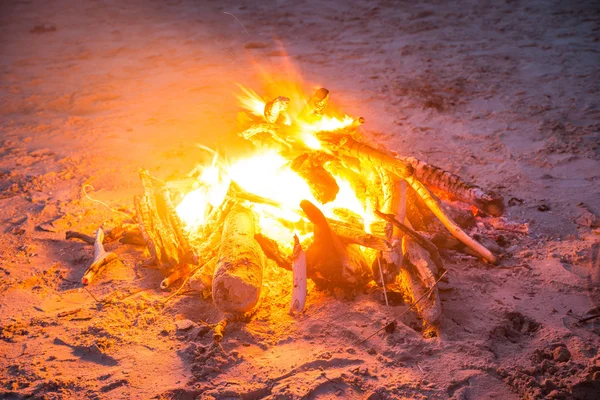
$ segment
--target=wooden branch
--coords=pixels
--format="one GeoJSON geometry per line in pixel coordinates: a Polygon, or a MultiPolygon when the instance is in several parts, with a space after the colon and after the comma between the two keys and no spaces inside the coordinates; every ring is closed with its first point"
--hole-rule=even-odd
{"type": "Polygon", "coordinates": [[[302,119],[308,120],[310,122],[315,119],[323,115],[328,105],[330,93],[327,89],[323,88],[319,88],[313,95],[304,108],[301,112],[299,116],[302,119]]]}
{"type": "Polygon", "coordinates": [[[449,231],[454,236],[478,254],[485,260],[493,264],[497,263],[497,258],[486,248],[468,235],[449,217],[444,212],[441,208],[437,200],[433,197],[431,193],[423,184],[413,177],[411,176],[405,178],[407,182],[417,193],[424,201],[428,207],[449,231]]]}
{"type": "Polygon", "coordinates": [[[289,105],[290,99],[285,97],[280,96],[276,98],[272,101],[265,104],[264,111],[264,116],[266,121],[271,124],[275,124],[279,120],[285,118],[283,114],[287,111],[289,105]]]}
{"type": "Polygon", "coordinates": [[[74,231],[66,231],[66,233],[65,237],[67,240],[72,239],[78,239],[83,241],[86,243],[93,245],[95,244],[96,240],[94,237],[78,232],[74,231]]]}
{"type": "Polygon", "coordinates": [[[427,250],[438,269],[440,273],[444,268],[442,259],[437,248],[433,243],[423,236],[411,228],[400,222],[391,214],[385,214],[377,210],[376,211],[376,215],[385,220],[391,223],[406,235],[410,236],[413,240],[427,250]]]}
{"type": "Polygon", "coordinates": [[[180,279],[186,277],[190,274],[191,270],[189,263],[182,266],[177,266],[171,274],[166,278],[161,281],[160,286],[161,290],[165,290],[168,288],[174,283],[180,279]]]}
{"type": "Polygon", "coordinates": [[[299,156],[292,161],[291,165],[291,169],[296,172],[306,181],[315,199],[322,204],[327,204],[335,199],[339,191],[339,187],[335,179],[331,173],[324,168],[324,163],[331,157],[321,153],[306,153],[299,156]]]}
{"type": "Polygon", "coordinates": [[[292,261],[289,256],[284,253],[279,247],[278,243],[274,240],[262,234],[256,234],[254,237],[261,247],[264,253],[267,257],[271,259],[280,267],[287,270],[292,270],[292,261]]]}
{"type": "Polygon", "coordinates": [[[302,200],[300,206],[314,226],[314,239],[311,245],[306,250],[308,276],[320,287],[349,287],[367,283],[370,273],[362,252],[354,245],[344,245],[342,241],[331,228],[327,220],[318,208],[307,200],[302,200]]]}
{"type": "Polygon", "coordinates": [[[364,230],[344,223],[344,222],[326,218],[332,231],[339,237],[341,241],[347,244],[354,244],[380,251],[389,251],[391,245],[385,238],[364,232],[364,230]]]}
{"type": "Polygon", "coordinates": [[[135,196],[134,201],[138,217],[139,228],[146,242],[154,263],[161,269],[169,270],[178,265],[190,264],[196,265],[198,261],[194,248],[190,244],[188,235],[183,229],[182,224],[171,201],[170,193],[164,182],[153,177],[145,170],[140,170],[140,177],[144,190],[144,196],[135,196]]]}
{"type": "Polygon", "coordinates": [[[429,252],[422,247],[411,236],[405,236],[402,241],[402,246],[405,262],[401,269],[399,282],[407,298],[409,303],[415,303],[417,299],[422,298],[424,293],[431,292],[416,307],[418,312],[423,317],[424,336],[427,337],[437,336],[437,329],[442,316],[441,302],[440,301],[436,284],[437,269],[436,265],[431,258],[429,252]]]}
{"type": "Polygon", "coordinates": [[[259,300],[262,283],[262,277],[264,265],[264,254],[260,246],[254,238],[256,231],[252,211],[237,204],[228,214],[223,228],[217,263],[213,280],[213,299],[216,306],[223,312],[239,313],[247,312],[253,309],[259,300]]]}
{"type": "Polygon", "coordinates": [[[87,285],[92,283],[95,279],[106,267],[110,263],[118,259],[117,255],[112,252],[106,252],[103,246],[104,235],[103,230],[99,228],[96,234],[96,238],[94,244],[94,258],[91,264],[85,272],[82,278],[82,284],[87,285]]]}
{"type": "Polygon", "coordinates": [[[474,205],[485,212],[495,217],[502,215],[504,208],[504,201],[502,196],[492,191],[487,191],[476,185],[465,181],[457,175],[438,167],[412,157],[401,157],[401,159],[411,165],[414,169],[414,176],[426,185],[435,187],[452,195],[461,200],[474,205]]]}
{"type": "Polygon", "coordinates": [[[290,310],[290,314],[300,314],[304,309],[307,293],[307,260],[306,255],[300,243],[298,236],[294,234],[294,250],[292,258],[293,281],[291,303],[290,310]]]}
{"type": "Polygon", "coordinates": [[[367,144],[359,142],[354,139],[349,135],[342,134],[331,132],[319,132],[318,137],[321,142],[346,155],[358,158],[370,162],[375,166],[379,166],[387,169],[393,172],[402,178],[412,175],[414,171],[412,166],[408,163],[398,158],[393,154],[379,150],[367,144]]]}

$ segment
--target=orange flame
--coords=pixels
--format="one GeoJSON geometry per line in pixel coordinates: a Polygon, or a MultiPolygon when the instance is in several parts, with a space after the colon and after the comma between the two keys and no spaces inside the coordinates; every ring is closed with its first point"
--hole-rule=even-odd
{"type": "MultiPolygon", "coordinates": [[[[199,187],[186,195],[177,207],[178,214],[189,231],[193,232],[202,227],[210,210],[214,207],[218,207],[224,201],[231,182],[235,182],[245,191],[268,199],[279,207],[258,204],[249,204],[259,216],[258,226],[263,233],[275,239],[281,239],[283,245],[289,244],[294,230],[289,226],[299,223],[302,217],[299,207],[300,200],[308,200],[318,205],[307,182],[289,167],[289,160],[274,150],[257,150],[254,154],[224,164],[215,157],[210,165],[204,167],[198,181],[199,187]]],[[[301,141],[310,149],[318,150],[323,147],[317,136],[317,132],[341,130],[353,123],[353,118],[346,115],[342,118],[325,115],[308,119],[301,117],[301,108],[291,107],[296,116],[287,122],[291,124],[290,131],[296,133],[301,141]]],[[[335,218],[335,209],[347,209],[362,217],[367,224],[375,218],[357,196],[350,181],[339,176],[334,176],[340,189],[335,200],[320,207],[326,216],[335,218]]],[[[239,85],[241,92],[237,97],[242,108],[252,115],[262,120],[266,101],[253,90],[239,85]]],[[[293,92],[288,93],[281,91],[283,95],[292,99],[305,98],[296,83],[282,86],[293,92]]],[[[306,100],[300,103],[303,108],[306,104],[306,100]]],[[[301,234],[308,234],[308,232],[295,232],[301,234]]]]}

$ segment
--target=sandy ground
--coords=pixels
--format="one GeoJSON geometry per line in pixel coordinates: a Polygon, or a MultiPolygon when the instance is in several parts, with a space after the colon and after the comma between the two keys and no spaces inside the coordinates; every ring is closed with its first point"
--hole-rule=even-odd
{"type": "MultiPolygon", "coordinates": [[[[600,238],[597,221],[580,204],[600,213],[600,8],[596,2],[522,1],[401,2],[387,1],[274,1],[260,5],[230,1],[3,1],[0,22],[0,398],[17,398],[317,398],[422,399],[600,398],[600,320],[576,323],[600,304],[600,238]],[[161,276],[139,265],[144,259],[143,248],[112,243],[106,246],[119,254],[124,263],[86,290],[78,283],[93,253],[89,245],[64,239],[66,229],[92,233],[102,224],[109,230],[125,218],[87,199],[81,192],[85,183],[94,186],[93,196],[116,208],[132,209],[132,195],[141,192],[136,169],[143,167],[165,179],[182,176],[206,155],[195,144],[217,146],[235,130],[237,81],[260,92],[265,86],[260,70],[279,71],[292,62],[309,83],[328,87],[341,110],[367,118],[366,132],[400,153],[422,158],[505,194],[508,219],[531,226],[529,235],[503,232],[504,260],[495,268],[458,253],[444,253],[450,280],[440,286],[445,316],[439,339],[422,339],[414,314],[408,312],[394,333],[380,334],[360,345],[356,343],[405,310],[407,305],[384,306],[377,291],[368,291],[349,301],[312,291],[305,315],[295,319],[287,315],[289,289],[276,284],[252,323],[236,325],[223,342],[223,352],[207,351],[211,338],[202,322],[215,323],[221,317],[210,301],[184,295],[161,307],[168,294],[156,290],[161,276]],[[188,330],[178,330],[175,323],[188,318],[195,323],[188,330]]],[[[269,273],[274,282],[290,281],[286,273],[272,269],[269,273]]]]}

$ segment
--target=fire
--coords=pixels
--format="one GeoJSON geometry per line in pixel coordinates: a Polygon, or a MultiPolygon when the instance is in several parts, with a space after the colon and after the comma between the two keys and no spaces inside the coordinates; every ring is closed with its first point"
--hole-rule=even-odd
{"type": "MultiPolygon", "coordinates": [[[[357,196],[350,181],[332,173],[339,187],[339,191],[334,201],[322,205],[315,199],[307,182],[289,166],[291,160],[274,150],[256,150],[255,154],[225,163],[215,157],[212,163],[202,169],[197,188],[185,195],[177,207],[177,212],[188,231],[193,232],[202,227],[209,212],[224,202],[232,181],[246,192],[269,200],[270,205],[252,203],[247,205],[253,208],[259,218],[258,225],[262,232],[275,239],[281,239],[283,244],[289,243],[293,233],[304,235],[309,233],[300,230],[303,215],[299,207],[300,200],[308,200],[318,205],[327,217],[336,219],[336,210],[346,209],[361,217],[366,225],[364,230],[369,231],[369,224],[374,218],[357,196]]],[[[318,118],[305,118],[299,112],[296,119],[289,120],[289,115],[285,116],[284,125],[291,125],[290,130],[310,149],[319,150],[323,147],[317,136],[318,132],[333,131],[347,127],[353,123],[353,119],[347,115],[341,118],[321,114],[318,118]]],[[[242,93],[237,96],[241,106],[251,114],[262,119],[266,102],[255,91],[239,86],[242,93]]],[[[298,93],[291,96],[298,97],[298,93]]]]}

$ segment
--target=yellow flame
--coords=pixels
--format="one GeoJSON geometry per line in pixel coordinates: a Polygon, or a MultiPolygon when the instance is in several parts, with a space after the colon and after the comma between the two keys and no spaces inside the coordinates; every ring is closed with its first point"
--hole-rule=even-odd
{"type": "MultiPolygon", "coordinates": [[[[302,200],[309,200],[319,207],[327,217],[335,218],[335,209],[347,209],[362,217],[367,230],[375,215],[359,200],[350,181],[339,176],[334,176],[340,189],[335,200],[325,205],[320,205],[313,195],[307,182],[290,168],[290,160],[273,150],[257,150],[255,154],[231,162],[226,165],[217,163],[216,154],[212,164],[203,169],[198,181],[199,187],[186,195],[177,207],[177,212],[187,229],[192,232],[203,226],[212,208],[221,205],[225,199],[230,183],[234,182],[247,192],[270,200],[279,206],[249,203],[258,216],[259,229],[271,237],[282,240],[284,245],[291,241],[292,233],[305,234],[310,232],[298,232],[296,227],[303,226],[302,215],[299,205],[302,200]]],[[[333,131],[345,128],[353,123],[353,119],[346,114],[342,119],[326,115],[306,117],[303,121],[298,115],[294,118],[287,114],[286,125],[291,125],[290,129],[309,149],[320,150],[322,146],[316,134],[322,131],[333,131]]],[[[255,91],[239,86],[243,93],[237,96],[241,106],[256,116],[263,117],[265,102],[255,91]]],[[[298,98],[302,96],[300,92],[282,95],[298,98]]]]}
{"type": "Polygon", "coordinates": [[[264,115],[264,110],[266,103],[254,90],[244,87],[238,84],[243,93],[236,96],[239,101],[241,106],[252,113],[254,115],[261,117],[264,115]]]}

